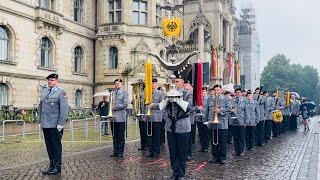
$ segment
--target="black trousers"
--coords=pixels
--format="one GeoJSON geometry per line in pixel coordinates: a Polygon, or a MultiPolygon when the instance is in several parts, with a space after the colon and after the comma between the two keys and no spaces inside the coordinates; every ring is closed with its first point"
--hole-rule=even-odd
{"type": "Polygon", "coordinates": [[[141,148],[148,148],[149,146],[147,132],[147,125],[145,121],[139,121],[139,130],[140,134],[141,148]]]}
{"type": "Polygon", "coordinates": [[[256,129],[257,140],[256,144],[258,145],[262,145],[263,144],[265,139],[264,140],[265,134],[265,122],[263,121],[261,121],[257,124],[256,129]]]}
{"type": "Polygon", "coordinates": [[[232,125],[228,124],[228,135],[227,142],[230,143],[231,143],[233,139],[231,138],[233,137],[232,134],[232,125]]]}
{"type": "Polygon", "coordinates": [[[189,139],[188,144],[187,154],[188,156],[192,156],[192,144],[194,144],[195,140],[195,134],[196,128],[196,124],[191,124],[191,130],[189,139]]]}
{"type": "Polygon", "coordinates": [[[288,115],[284,115],[283,118],[283,128],[282,128],[284,131],[285,132],[289,130],[289,122],[290,116],[288,115]]]}
{"type": "Polygon", "coordinates": [[[238,154],[242,153],[244,152],[245,140],[245,130],[244,126],[233,126],[232,129],[233,134],[234,142],[235,153],[238,154]]]}
{"type": "Polygon", "coordinates": [[[161,123],[161,128],[160,135],[161,143],[165,143],[165,124],[166,122],[164,118],[161,123]]]}
{"type": "Polygon", "coordinates": [[[111,123],[111,128],[113,136],[113,153],[117,155],[119,154],[123,154],[125,145],[125,122],[115,122],[113,123],[115,124],[111,123]]]}
{"type": "Polygon", "coordinates": [[[271,120],[266,120],[265,123],[265,140],[267,141],[271,139],[272,126],[272,122],[274,121],[271,120]]]}
{"type": "Polygon", "coordinates": [[[171,167],[173,171],[173,175],[177,177],[177,178],[186,176],[185,175],[186,164],[187,154],[187,147],[189,139],[190,133],[191,132],[183,133],[174,133],[167,131],[167,137],[169,149],[170,157],[171,167]]]}
{"type": "Polygon", "coordinates": [[[152,135],[153,136],[148,136],[149,140],[149,153],[155,155],[159,155],[160,153],[160,139],[161,127],[162,123],[160,122],[148,122],[149,134],[152,132],[152,135]],[[152,129],[152,131],[150,130],[152,129]]]}
{"type": "Polygon", "coordinates": [[[272,121],[272,133],[274,137],[276,137],[280,135],[281,129],[281,123],[277,123],[274,121],[272,121]]]}
{"type": "Polygon", "coordinates": [[[246,144],[247,151],[248,150],[250,150],[254,148],[255,144],[255,131],[256,127],[254,126],[248,126],[246,127],[245,128],[246,144]]]}
{"type": "Polygon", "coordinates": [[[55,167],[59,169],[57,170],[61,170],[62,154],[62,145],[61,141],[63,134],[63,130],[60,131],[60,132],[56,129],[58,128],[43,128],[44,139],[45,141],[46,147],[50,162],[50,167],[55,167]]]}
{"type": "Polygon", "coordinates": [[[210,141],[211,141],[212,153],[213,158],[220,160],[226,160],[227,148],[227,144],[228,130],[226,129],[219,129],[217,132],[217,129],[209,129],[210,141]],[[216,143],[217,139],[218,138],[218,144],[216,145],[213,144],[213,142],[216,143]],[[218,134],[218,137],[217,136],[218,134]]]}
{"type": "Polygon", "coordinates": [[[292,115],[290,120],[291,120],[290,124],[291,122],[291,130],[293,130],[297,129],[298,125],[297,120],[297,116],[296,115],[292,115]]]}
{"type": "Polygon", "coordinates": [[[207,125],[204,125],[203,122],[197,122],[197,124],[199,136],[201,147],[201,149],[208,149],[209,147],[209,131],[207,125]]]}

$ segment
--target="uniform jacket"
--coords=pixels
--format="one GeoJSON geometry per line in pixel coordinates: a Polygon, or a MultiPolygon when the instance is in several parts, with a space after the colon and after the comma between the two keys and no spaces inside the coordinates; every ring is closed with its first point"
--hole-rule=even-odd
{"type": "Polygon", "coordinates": [[[239,97],[234,97],[233,100],[232,105],[232,109],[235,108],[237,109],[236,116],[236,118],[234,119],[230,119],[231,121],[230,125],[231,124],[233,126],[244,126],[244,124],[246,113],[247,99],[245,97],[241,96],[239,97]]]}
{"type": "Polygon", "coordinates": [[[291,109],[290,105],[288,106],[286,106],[286,102],[285,98],[283,98],[284,104],[283,102],[284,106],[284,107],[282,111],[283,115],[287,115],[286,116],[291,114],[291,109]]]}
{"type": "Polygon", "coordinates": [[[273,120],[273,113],[272,113],[275,109],[275,103],[274,98],[269,96],[270,97],[266,97],[266,102],[265,107],[266,107],[265,111],[266,110],[265,112],[266,120],[273,120]]]}
{"type": "Polygon", "coordinates": [[[249,100],[247,101],[246,112],[245,121],[248,125],[246,126],[254,126],[258,123],[259,123],[260,114],[258,102],[257,101],[252,99],[253,100],[249,100]]]}
{"type": "Polygon", "coordinates": [[[258,100],[258,104],[259,108],[258,106],[259,111],[259,115],[260,115],[259,121],[264,121],[266,117],[266,104],[265,106],[266,102],[266,97],[265,97],[261,95],[260,96],[258,100]]]}
{"type": "MultiPolygon", "coordinates": [[[[220,107],[220,111],[218,114],[218,119],[220,123],[218,125],[218,129],[228,129],[228,121],[229,115],[231,111],[231,103],[230,99],[224,96],[225,95],[220,95],[218,101],[218,107],[220,107]]],[[[209,96],[206,103],[205,110],[206,110],[205,113],[206,121],[212,122],[214,118],[214,112],[216,105],[216,97],[214,96],[209,96]]],[[[216,126],[213,126],[209,125],[209,128],[216,128],[216,126]]]]}
{"type": "Polygon", "coordinates": [[[191,93],[184,90],[180,90],[180,92],[182,95],[183,100],[188,102],[189,103],[188,105],[187,112],[185,112],[175,103],[168,103],[168,104],[165,110],[166,116],[165,115],[166,119],[165,129],[170,132],[172,132],[171,128],[172,122],[173,121],[169,118],[172,116],[172,105],[174,108],[174,112],[178,113],[176,114],[178,118],[175,124],[176,130],[175,132],[178,133],[183,133],[190,132],[191,130],[191,122],[189,116],[189,111],[193,110],[192,109],[193,97],[191,93]],[[183,117],[184,118],[179,118],[179,117],[183,117]]]}
{"type": "Polygon", "coordinates": [[[291,107],[292,115],[299,116],[300,110],[300,102],[298,100],[294,100],[293,102],[292,100],[291,107]]]}
{"type": "Polygon", "coordinates": [[[128,104],[128,93],[124,91],[121,89],[114,91],[115,98],[114,96],[114,105],[113,112],[114,118],[111,118],[112,121],[117,122],[126,122],[127,111],[126,111],[128,104]]]}
{"type": "Polygon", "coordinates": [[[64,89],[57,85],[56,86],[52,88],[51,92],[49,94],[49,88],[44,89],[41,93],[41,97],[39,109],[40,110],[39,114],[40,114],[38,123],[40,124],[42,128],[57,128],[57,125],[64,126],[65,122],[67,119],[69,107],[66,93],[64,89]]]}
{"type": "Polygon", "coordinates": [[[153,107],[152,105],[151,111],[152,117],[147,119],[149,120],[147,121],[151,120],[149,121],[156,122],[162,122],[162,110],[161,112],[159,108],[159,104],[164,98],[164,93],[162,91],[158,90],[153,90],[152,99],[153,107]]]}
{"type": "Polygon", "coordinates": [[[195,115],[195,121],[198,122],[206,122],[208,119],[205,118],[206,108],[205,109],[207,102],[207,100],[209,96],[203,96],[203,103],[204,107],[203,108],[200,112],[201,112],[202,116],[197,115],[196,117],[195,115]]]}

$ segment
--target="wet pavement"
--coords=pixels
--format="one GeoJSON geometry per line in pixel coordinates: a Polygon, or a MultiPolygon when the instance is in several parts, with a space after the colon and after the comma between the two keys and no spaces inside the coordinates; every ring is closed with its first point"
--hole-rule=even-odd
{"type": "MultiPolygon", "coordinates": [[[[227,163],[225,165],[213,164],[207,163],[211,158],[211,150],[207,153],[198,153],[199,147],[198,142],[193,151],[193,160],[187,163],[186,179],[271,179],[315,179],[320,178],[319,161],[319,132],[320,128],[319,117],[315,117],[311,119],[310,132],[304,132],[302,124],[297,131],[289,132],[273,139],[263,147],[258,147],[251,151],[245,152],[245,156],[239,157],[233,155],[233,145],[228,145],[227,163]]],[[[109,158],[112,151],[112,146],[93,149],[82,152],[72,153],[64,155],[62,173],[59,175],[51,175],[53,176],[42,175],[41,170],[47,167],[47,159],[42,158],[28,162],[4,167],[0,167],[0,179],[96,179],[112,179],[116,180],[121,179],[168,179],[171,175],[170,164],[167,145],[161,146],[161,156],[158,158],[145,158],[149,151],[138,151],[139,141],[126,142],[125,154],[124,158],[109,158]]]]}

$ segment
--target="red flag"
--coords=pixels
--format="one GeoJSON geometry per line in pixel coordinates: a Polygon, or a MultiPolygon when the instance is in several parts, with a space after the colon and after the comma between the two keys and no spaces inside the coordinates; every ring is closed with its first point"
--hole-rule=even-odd
{"type": "Polygon", "coordinates": [[[197,93],[196,102],[198,106],[203,106],[202,93],[202,88],[203,82],[202,75],[203,77],[202,68],[202,63],[198,62],[197,65],[197,83],[196,87],[197,89],[197,93]]]}
{"type": "Polygon", "coordinates": [[[214,49],[213,54],[213,77],[216,78],[217,78],[217,73],[218,67],[217,69],[218,64],[217,59],[217,54],[216,49],[214,49]]]}
{"type": "Polygon", "coordinates": [[[233,54],[229,53],[229,72],[230,82],[232,78],[232,73],[233,61],[232,63],[233,60],[232,55],[233,54]]]}

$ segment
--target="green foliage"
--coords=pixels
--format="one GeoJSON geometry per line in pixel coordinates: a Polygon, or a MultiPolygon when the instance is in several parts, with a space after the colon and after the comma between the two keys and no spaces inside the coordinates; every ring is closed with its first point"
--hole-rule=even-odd
{"type": "Polygon", "coordinates": [[[303,66],[299,64],[290,64],[290,60],[286,58],[284,54],[279,54],[271,58],[267,65],[264,69],[262,73],[261,84],[265,85],[264,86],[264,90],[272,91],[277,89],[282,90],[288,89],[290,91],[298,92],[300,96],[306,97],[316,103],[319,102],[320,97],[319,99],[320,93],[316,90],[320,88],[319,81],[319,75],[317,69],[312,66],[308,65],[307,66],[303,66]]]}

